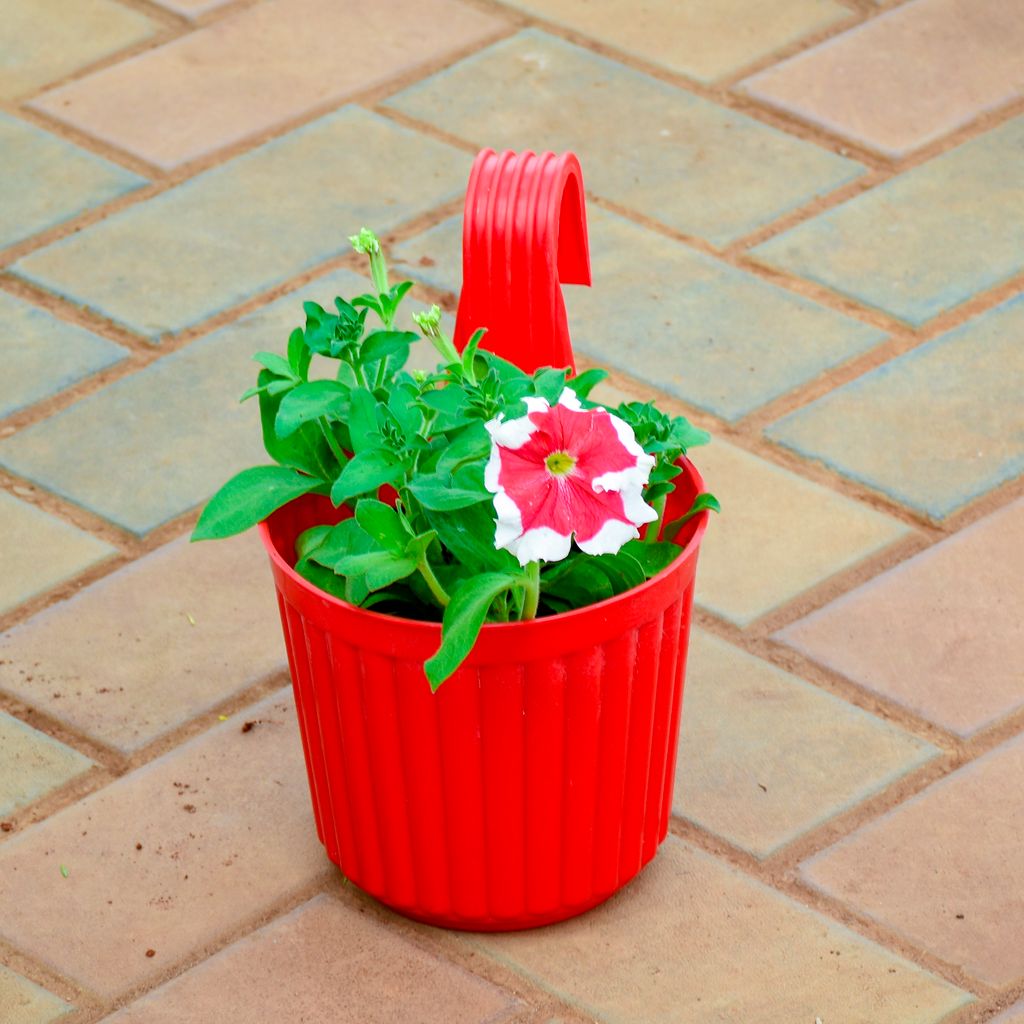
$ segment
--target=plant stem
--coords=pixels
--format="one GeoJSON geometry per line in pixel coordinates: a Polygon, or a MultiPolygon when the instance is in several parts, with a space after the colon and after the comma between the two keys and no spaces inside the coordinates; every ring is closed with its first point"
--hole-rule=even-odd
{"type": "Polygon", "coordinates": [[[658,518],[653,522],[647,524],[647,530],[645,536],[645,543],[653,544],[657,541],[660,528],[661,528],[664,517],[667,495],[663,495],[653,501],[652,506],[658,513],[658,518]]]}
{"type": "Polygon", "coordinates": [[[525,587],[525,599],[522,611],[522,620],[535,619],[538,610],[540,594],[540,561],[531,562],[526,566],[525,587]]]}
{"type": "Polygon", "coordinates": [[[348,460],[341,448],[331,429],[328,421],[326,417],[320,417],[318,421],[327,442],[340,467],[344,467],[348,460]]]}
{"type": "Polygon", "coordinates": [[[418,562],[418,568],[424,580],[431,592],[442,608],[446,607],[450,602],[450,598],[438,580],[425,556],[418,562]]]}

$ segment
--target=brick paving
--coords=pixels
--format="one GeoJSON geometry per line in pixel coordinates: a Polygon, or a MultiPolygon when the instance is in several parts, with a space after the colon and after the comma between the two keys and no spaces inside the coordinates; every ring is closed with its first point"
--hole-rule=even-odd
{"type": "Polygon", "coordinates": [[[0,358],[0,1009],[1,1024],[332,1021],[485,1024],[1017,1024],[1024,1019],[1024,646],[1021,554],[1024,362],[1024,85],[1019,74],[1024,12],[1015,0],[608,0],[387,0],[364,6],[307,0],[0,0],[0,358]],[[254,410],[235,401],[253,377],[252,351],[281,346],[302,302],[361,287],[345,237],[365,223],[383,232],[394,266],[415,280],[414,299],[456,308],[462,197],[473,153],[481,146],[577,150],[587,183],[595,288],[566,290],[579,361],[611,366],[606,397],[657,398],[716,434],[695,460],[727,511],[710,526],[702,557],[670,837],[652,865],[607,904],[573,922],[512,936],[457,935],[398,919],[343,880],[317,842],[269,574],[254,538],[198,549],[184,541],[206,496],[234,470],[261,459],[254,410]]]}

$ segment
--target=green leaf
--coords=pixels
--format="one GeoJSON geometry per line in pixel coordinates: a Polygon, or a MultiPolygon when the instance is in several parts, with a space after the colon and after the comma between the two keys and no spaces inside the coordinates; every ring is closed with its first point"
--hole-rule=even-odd
{"type": "Polygon", "coordinates": [[[304,312],[308,318],[317,321],[324,319],[328,315],[324,309],[318,303],[311,301],[305,301],[302,303],[304,312]]]}
{"type": "Polygon", "coordinates": [[[394,388],[388,398],[387,408],[390,415],[408,442],[412,442],[416,438],[420,436],[424,425],[423,411],[417,406],[418,390],[413,383],[398,383],[394,388]]]}
{"type": "Polygon", "coordinates": [[[608,371],[601,368],[593,368],[566,381],[566,386],[573,390],[580,399],[587,399],[593,387],[608,377],[608,371]]]}
{"type": "Polygon", "coordinates": [[[534,393],[539,397],[543,398],[553,405],[557,402],[566,385],[567,370],[563,369],[544,368],[534,373],[534,393]]]}
{"type": "Polygon", "coordinates": [[[486,573],[466,580],[457,589],[444,612],[442,630],[442,641],[438,651],[423,666],[433,692],[454,673],[472,650],[492,603],[498,595],[520,583],[521,576],[510,573],[486,573]]]}
{"type": "Polygon", "coordinates": [[[295,328],[289,337],[287,352],[288,363],[294,375],[302,380],[306,380],[313,353],[305,343],[305,336],[302,328],[295,328]]]}
{"type": "Polygon", "coordinates": [[[645,574],[646,578],[650,579],[666,568],[677,558],[681,551],[677,545],[664,541],[646,543],[640,540],[630,540],[620,550],[636,559],[640,564],[645,574]]]}
{"type": "Polygon", "coordinates": [[[258,363],[278,376],[292,380],[297,379],[288,360],[278,354],[262,351],[256,353],[252,358],[258,363]]]}
{"type": "Polygon", "coordinates": [[[706,431],[692,425],[683,417],[675,417],[672,421],[668,440],[670,445],[685,454],[686,450],[692,447],[709,444],[712,436],[706,431]]]}
{"type": "Polygon", "coordinates": [[[616,594],[622,593],[644,583],[647,578],[643,567],[637,559],[627,552],[621,549],[618,553],[593,556],[590,561],[605,573],[611,583],[616,594]]]}
{"type": "Polygon", "coordinates": [[[318,525],[307,529],[298,536],[295,543],[296,555],[300,561],[309,557],[330,535],[333,527],[326,525],[318,525]]]}
{"type": "Polygon", "coordinates": [[[324,566],[330,567],[340,558],[353,554],[366,552],[374,548],[373,540],[353,518],[347,518],[339,523],[327,528],[327,532],[314,547],[312,537],[308,543],[302,539],[321,527],[315,527],[304,532],[297,540],[297,545],[301,544],[306,548],[302,552],[303,556],[324,566]]]}
{"type": "Polygon", "coordinates": [[[455,472],[462,463],[485,462],[491,448],[491,438],[482,421],[475,421],[449,439],[437,463],[437,472],[442,474],[455,472]]]}
{"type": "MultiPolygon", "coordinates": [[[[407,359],[410,344],[418,340],[418,335],[412,332],[379,330],[368,334],[361,345],[360,356],[364,363],[374,363],[397,354],[404,354],[407,359]]],[[[400,361],[404,364],[404,358],[400,361]]]]}
{"type": "Polygon", "coordinates": [[[397,483],[403,475],[403,466],[396,456],[389,452],[380,449],[358,453],[347,463],[331,489],[331,499],[334,504],[338,505],[356,496],[377,490],[381,485],[397,483]]]}
{"type": "Polygon", "coordinates": [[[434,426],[437,431],[446,432],[472,422],[473,418],[469,413],[468,404],[468,397],[461,387],[447,386],[426,391],[420,396],[420,402],[439,414],[434,426]]]}
{"type": "Polygon", "coordinates": [[[682,527],[687,522],[701,512],[706,510],[717,512],[721,511],[720,503],[714,495],[706,492],[696,495],[689,511],[666,525],[662,533],[663,538],[670,541],[674,540],[682,527]]]}
{"type": "MultiPolygon", "coordinates": [[[[271,458],[285,466],[290,466],[325,480],[332,479],[338,472],[339,466],[318,424],[308,424],[302,427],[293,435],[285,439],[278,438],[275,427],[276,417],[283,397],[267,390],[260,393],[259,401],[264,447],[271,458]]],[[[257,383],[262,387],[275,379],[270,371],[262,370],[257,383]]]]}
{"type": "Polygon", "coordinates": [[[478,328],[471,336],[463,351],[461,360],[464,373],[468,376],[472,377],[473,364],[481,341],[485,335],[487,330],[486,328],[478,328]]]}
{"type": "Polygon", "coordinates": [[[245,531],[294,498],[323,486],[323,481],[297,472],[293,469],[281,466],[262,466],[244,470],[227,482],[213,497],[203,511],[191,537],[193,541],[228,537],[245,531]]]}
{"type": "Polygon", "coordinates": [[[396,555],[388,551],[371,551],[366,553],[349,555],[338,559],[332,567],[337,574],[347,576],[363,576],[368,590],[372,592],[384,588],[416,571],[417,567],[416,561],[403,555],[396,555]]]}
{"type": "Polygon", "coordinates": [[[372,537],[381,547],[396,553],[404,553],[411,534],[393,507],[373,498],[363,498],[357,503],[355,514],[358,523],[368,535],[372,537]]]}
{"type": "Polygon", "coordinates": [[[377,414],[378,402],[372,392],[365,388],[351,389],[347,424],[349,429],[353,451],[359,453],[379,450],[383,443],[377,414]]]}
{"type": "Polygon", "coordinates": [[[340,577],[331,570],[306,559],[301,559],[294,565],[297,573],[323,591],[341,600],[345,600],[355,604],[361,603],[351,599],[345,578],[340,577]]]}
{"type": "Polygon", "coordinates": [[[508,551],[494,547],[495,527],[493,506],[479,503],[449,512],[425,511],[425,517],[431,528],[436,531],[440,543],[471,573],[494,571],[512,571],[517,565],[515,557],[508,551]]]}
{"type": "Polygon", "coordinates": [[[283,393],[292,389],[296,384],[295,379],[284,379],[275,377],[271,377],[268,383],[261,386],[257,385],[246,390],[239,399],[240,403],[244,402],[254,396],[265,393],[272,396],[283,393]]]}
{"type": "Polygon", "coordinates": [[[417,563],[426,558],[427,551],[437,538],[436,530],[429,530],[409,539],[406,546],[405,553],[408,557],[415,559],[417,563]]]}
{"type": "Polygon", "coordinates": [[[586,555],[578,554],[557,564],[561,571],[541,576],[542,597],[552,596],[565,602],[569,607],[578,608],[612,597],[615,591],[606,573],[586,555]]]}
{"type": "Polygon", "coordinates": [[[405,295],[413,286],[413,282],[409,280],[405,280],[393,286],[388,293],[394,304],[397,305],[405,295]]]}
{"type": "Polygon", "coordinates": [[[450,474],[421,475],[411,481],[409,488],[424,508],[437,511],[446,511],[459,509],[488,500],[492,495],[483,488],[475,489],[459,487],[450,474]]]}
{"type": "Polygon", "coordinates": [[[291,436],[303,425],[317,420],[322,416],[335,420],[344,419],[348,407],[349,389],[344,385],[332,380],[317,380],[310,382],[298,384],[283,397],[275,418],[274,429],[278,438],[283,440],[291,436]]]}

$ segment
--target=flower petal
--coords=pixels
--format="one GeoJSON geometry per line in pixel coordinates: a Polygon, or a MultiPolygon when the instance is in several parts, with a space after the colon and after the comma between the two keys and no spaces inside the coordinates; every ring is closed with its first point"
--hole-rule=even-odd
{"type": "Polygon", "coordinates": [[[579,547],[585,552],[592,555],[617,553],[626,542],[639,537],[639,531],[631,523],[610,519],[604,523],[596,533],[588,539],[582,541],[578,535],[576,540],[579,547]]]}
{"type": "Polygon", "coordinates": [[[526,531],[518,539],[507,545],[509,550],[516,556],[520,564],[524,566],[533,561],[560,561],[569,555],[572,538],[568,535],[563,535],[548,527],[540,526],[526,531]]]}

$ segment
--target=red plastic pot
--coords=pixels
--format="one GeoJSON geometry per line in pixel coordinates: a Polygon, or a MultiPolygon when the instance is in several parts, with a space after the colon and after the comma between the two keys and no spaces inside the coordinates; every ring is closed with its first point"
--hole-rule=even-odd
{"type": "MultiPolygon", "coordinates": [[[[526,622],[486,625],[464,665],[433,695],[421,666],[440,646],[440,624],[401,619],[348,605],[315,588],[294,572],[294,539],[311,525],[338,521],[343,514],[322,497],[306,496],[277,511],[259,529],[273,564],[318,833],[330,857],[352,881],[393,909],[433,924],[472,930],[508,930],[537,926],[578,914],[608,898],[650,861],[668,830],[698,548],[709,513],[698,514],[677,539],[683,552],[664,572],[630,592],[576,611],[526,622]]],[[[464,280],[454,341],[461,347],[477,327],[489,327],[484,346],[530,371],[544,365],[573,365],[560,281],[590,282],[582,174],[575,156],[484,151],[477,158],[470,178],[464,214],[464,280]]],[[[685,460],[664,520],[684,515],[703,485],[695,468],[685,460]]]]}
{"type": "MultiPolygon", "coordinates": [[[[486,625],[465,664],[433,695],[421,667],[440,643],[440,624],[398,619],[345,604],[314,587],[294,571],[294,540],[306,527],[341,518],[326,499],[308,495],[277,511],[260,528],[275,577],[319,837],[331,858],[357,886],[404,915],[437,925],[468,930],[513,930],[541,925],[579,914],[608,898],[652,859],[669,825],[697,554],[709,513],[700,513],[683,531],[680,556],[662,573],[630,592],[576,611],[519,623],[486,625]]],[[[687,461],[665,521],[686,511],[703,482],[687,461]]]]}

